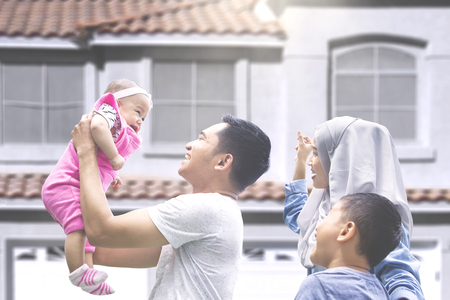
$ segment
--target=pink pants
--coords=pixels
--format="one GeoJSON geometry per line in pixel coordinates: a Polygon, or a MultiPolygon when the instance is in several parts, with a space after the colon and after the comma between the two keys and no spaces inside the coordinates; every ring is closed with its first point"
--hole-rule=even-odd
{"type": "MultiPolygon", "coordinates": [[[[74,158],[73,154],[77,157],[72,145],[70,143],[69,146],[47,179],[42,189],[42,197],[44,205],[55,221],[61,225],[66,235],[74,231],[85,229],[82,217],[80,202],[80,185],[78,167],[78,160],[74,158]]],[[[108,188],[111,182],[115,179],[116,175],[115,171],[101,168],[100,175],[104,192],[108,188]]],[[[95,248],[87,240],[85,252],[94,252],[95,248]]]]}

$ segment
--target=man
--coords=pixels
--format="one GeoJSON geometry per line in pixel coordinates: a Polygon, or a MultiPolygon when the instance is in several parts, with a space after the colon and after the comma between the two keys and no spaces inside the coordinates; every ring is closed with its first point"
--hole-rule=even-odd
{"type": "Polygon", "coordinates": [[[193,194],[183,195],[151,208],[135,210],[121,216],[113,216],[101,186],[96,159],[96,147],[89,130],[91,116],[86,114],[72,132],[73,141],[78,153],[81,188],[81,207],[87,236],[91,244],[97,247],[94,257],[94,264],[122,267],[153,267],[158,265],[156,283],[149,299],[231,299],[237,278],[243,238],[243,225],[242,216],[236,203],[237,195],[269,169],[270,139],[255,124],[225,114],[222,123],[215,124],[201,132],[198,139],[186,144],[186,160],[182,162],[178,173],[193,186],[193,194]]]}

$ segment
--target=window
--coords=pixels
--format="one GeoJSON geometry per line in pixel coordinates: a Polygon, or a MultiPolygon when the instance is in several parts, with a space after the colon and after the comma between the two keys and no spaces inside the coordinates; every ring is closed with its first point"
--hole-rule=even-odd
{"type": "Polygon", "coordinates": [[[417,116],[418,94],[418,70],[417,49],[381,43],[372,43],[338,49],[333,50],[332,77],[332,105],[331,112],[333,117],[348,115],[379,123],[387,127],[396,141],[414,141],[418,136],[418,122],[417,116]]]}
{"type": "Polygon", "coordinates": [[[153,80],[153,97],[154,105],[151,142],[153,146],[164,145],[173,145],[187,142],[197,138],[199,131],[221,121],[221,116],[227,113],[236,115],[235,78],[235,62],[201,61],[178,61],[154,60],[152,76],[153,80]]]}
{"type": "Polygon", "coordinates": [[[70,134],[73,127],[78,121],[84,110],[84,70],[82,64],[55,63],[26,63],[4,62],[1,66],[0,78],[2,78],[1,85],[0,106],[1,116],[0,120],[1,138],[0,143],[5,145],[12,144],[48,144],[67,143],[70,139],[70,134]]]}

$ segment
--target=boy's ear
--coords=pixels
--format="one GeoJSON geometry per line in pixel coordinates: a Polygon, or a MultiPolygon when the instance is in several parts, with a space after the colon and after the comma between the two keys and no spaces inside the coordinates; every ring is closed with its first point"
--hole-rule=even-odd
{"type": "Polygon", "coordinates": [[[355,235],[356,231],[356,226],[354,222],[350,221],[346,223],[345,223],[338,236],[337,241],[340,242],[344,242],[349,240],[355,235]]]}
{"type": "Polygon", "coordinates": [[[228,153],[229,154],[225,154],[220,157],[218,162],[215,167],[215,170],[224,171],[225,171],[232,167],[231,166],[233,161],[233,157],[232,155],[228,153]]]}

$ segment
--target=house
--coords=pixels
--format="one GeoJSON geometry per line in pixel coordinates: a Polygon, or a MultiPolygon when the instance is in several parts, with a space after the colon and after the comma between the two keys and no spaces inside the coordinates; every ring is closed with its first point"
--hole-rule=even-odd
{"type": "Polygon", "coordinates": [[[283,225],[281,217],[285,183],[292,177],[296,129],[312,136],[315,126],[335,116],[354,115],[387,125],[395,140],[415,224],[411,239],[412,248],[422,263],[422,282],[427,298],[442,299],[450,293],[450,206],[450,137],[449,107],[450,46],[448,39],[450,28],[450,5],[442,1],[360,0],[267,0],[121,0],[6,0],[0,2],[0,228],[0,299],[14,299],[14,249],[24,247],[61,246],[64,240],[63,232],[44,209],[40,199],[40,187],[70,140],[70,132],[83,113],[88,112],[111,80],[127,77],[151,92],[155,106],[142,130],[143,146],[130,159],[121,171],[126,186],[118,193],[107,192],[114,214],[155,204],[191,190],[189,185],[176,175],[187,142],[196,138],[200,130],[219,121],[222,114],[229,113],[253,121],[268,134],[272,142],[272,162],[270,170],[256,183],[241,194],[238,203],[242,208],[245,224],[244,249],[256,249],[295,249],[297,237],[283,225]]]}

